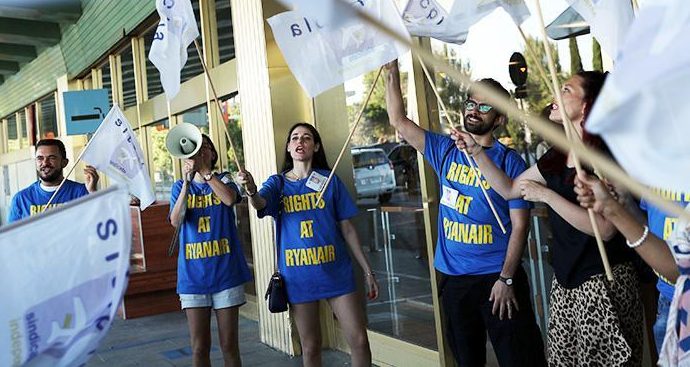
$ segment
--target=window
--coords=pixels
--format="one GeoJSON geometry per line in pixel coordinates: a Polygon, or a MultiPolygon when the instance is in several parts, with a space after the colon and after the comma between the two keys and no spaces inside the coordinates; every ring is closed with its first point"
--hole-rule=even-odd
{"type": "Polygon", "coordinates": [[[133,58],[131,47],[127,47],[121,54],[122,77],[123,99],[124,108],[136,105],[136,99],[135,80],[133,58]]]}
{"type": "Polygon", "coordinates": [[[102,88],[107,90],[108,92],[109,105],[112,106],[113,104],[112,87],[112,83],[110,69],[109,62],[107,62],[100,68],[102,72],[102,88]]]}
{"type": "Polygon", "coordinates": [[[381,148],[376,150],[352,150],[352,156],[353,164],[354,168],[360,168],[370,166],[376,166],[389,163],[388,159],[385,153],[381,148]]]}
{"type": "MultiPolygon", "coordinates": [[[[203,73],[203,67],[200,61],[199,55],[196,49],[194,42],[191,43],[187,49],[188,59],[181,72],[181,83],[182,83],[198,75],[203,73]]],[[[200,35],[201,34],[200,19],[199,0],[193,0],[191,1],[195,16],[200,35]]],[[[203,43],[198,39],[201,53],[203,54],[203,43]]]]}
{"type": "Polygon", "coordinates": [[[196,126],[205,134],[209,134],[209,126],[207,109],[207,105],[202,105],[182,113],[182,122],[190,123],[196,126]]]}
{"type": "Polygon", "coordinates": [[[7,117],[8,145],[8,151],[15,151],[20,149],[19,141],[18,137],[17,124],[16,114],[13,113],[7,117]]]}
{"type": "Polygon", "coordinates": [[[166,119],[147,127],[151,145],[150,150],[152,155],[153,171],[153,179],[155,195],[157,200],[170,201],[171,189],[174,182],[173,165],[173,160],[165,145],[165,139],[169,130],[169,121],[166,119]]]}
{"type": "Polygon", "coordinates": [[[24,148],[29,146],[29,133],[27,127],[28,123],[27,122],[27,116],[24,109],[23,109],[19,111],[19,126],[21,133],[20,148],[24,148]]]}
{"type": "MultiPolygon", "coordinates": [[[[240,110],[239,97],[236,95],[220,102],[223,109],[224,119],[228,121],[227,129],[232,139],[236,152],[232,151],[226,137],[227,157],[228,167],[221,170],[230,172],[234,176],[238,169],[235,162],[235,152],[240,163],[244,165],[244,160],[242,134],[242,120],[240,110]]],[[[243,252],[253,275],[254,271],[251,232],[249,221],[250,214],[247,200],[243,200],[235,206],[236,222],[243,252]]],[[[247,294],[256,295],[255,281],[252,276],[252,281],[245,284],[245,291],[247,294]]]]}
{"type": "Polygon", "coordinates": [[[217,33],[218,37],[219,59],[221,64],[234,58],[235,58],[235,51],[234,44],[231,7],[229,0],[219,0],[215,2],[216,8],[217,33]]]}
{"type": "Polygon", "coordinates": [[[41,127],[40,131],[41,133],[40,138],[54,138],[58,136],[57,125],[57,117],[56,112],[55,99],[54,94],[51,93],[50,95],[40,100],[40,119],[41,127]]]}
{"type": "MultiPolygon", "coordinates": [[[[427,247],[421,194],[419,188],[419,173],[416,167],[416,151],[407,149],[407,145],[396,142],[396,132],[389,129],[386,113],[368,113],[366,123],[358,131],[353,140],[353,147],[350,152],[353,164],[351,177],[340,177],[346,182],[354,182],[354,199],[361,214],[352,219],[379,283],[379,299],[367,302],[368,329],[426,348],[436,350],[437,345],[431,282],[431,272],[427,247]]],[[[360,93],[360,97],[347,99],[348,110],[358,111],[367,93],[360,93]]],[[[385,110],[385,101],[372,99],[369,103],[370,111],[385,110]]],[[[364,76],[364,88],[365,92],[376,74],[364,76]]],[[[325,146],[328,151],[338,150],[340,146],[325,146]]]]}

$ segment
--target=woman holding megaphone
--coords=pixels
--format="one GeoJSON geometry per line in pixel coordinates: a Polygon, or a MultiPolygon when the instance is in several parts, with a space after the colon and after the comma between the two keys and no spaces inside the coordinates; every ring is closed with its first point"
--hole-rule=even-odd
{"type": "Polygon", "coordinates": [[[286,143],[286,153],[282,174],[270,176],[259,191],[250,172],[240,172],[238,182],[246,187],[251,204],[257,209],[259,217],[270,216],[277,217],[279,235],[278,268],[284,279],[289,304],[299,333],[304,366],[321,366],[321,338],[319,316],[319,300],[327,300],[337,318],[351,349],[352,366],[371,366],[371,355],[360,294],[356,290],[352,261],[348,252],[348,247],[365,273],[365,280],[369,290],[368,299],[375,299],[378,295],[378,285],[367,259],[362,250],[356,230],[350,219],[358,213],[358,209],[342,182],[335,175],[319,201],[319,193],[330,172],[319,133],[313,126],[305,123],[297,123],[289,131],[286,143]]]}
{"type": "Polygon", "coordinates": [[[233,182],[229,173],[213,173],[219,155],[208,135],[201,135],[199,151],[184,161],[183,172],[184,180],[179,180],[173,184],[170,205],[170,220],[172,225],[179,228],[178,284],[177,288],[182,308],[186,313],[191,340],[194,366],[210,366],[211,335],[210,331],[211,309],[215,310],[218,325],[220,344],[226,366],[240,366],[238,335],[238,308],[245,303],[244,283],[250,280],[251,276],[240,245],[232,207],[242,199],[238,188],[233,182]]]}

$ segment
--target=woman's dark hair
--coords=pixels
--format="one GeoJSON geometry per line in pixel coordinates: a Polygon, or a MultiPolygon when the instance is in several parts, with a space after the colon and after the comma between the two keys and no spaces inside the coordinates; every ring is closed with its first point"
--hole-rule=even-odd
{"type": "Polygon", "coordinates": [[[294,124],[289,130],[286,138],[285,151],[285,156],[282,168],[282,172],[286,172],[292,169],[294,165],[292,158],[287,149],[290,142],[291,136],[294,130],[299,127],[303,127],[309,130],[313,137],[314,143],[320,145],[320,149],[314,152],[314,155],[312,159],[312,169],[317,169],[330,170],[325,153],[325,150],[320,135],[314,126],[303,122],[294,124]]]}
{"type": "MultiPolygon", "coordinates": [[[[582,140],[584,144],[595,149],[603,152],[610,156],[610,151],[601,137],[597,135],[588,133],[586,129],[586,123],[587,119],[609,73],[604,73],[597,71],[582,71],[575,74],[575,76],[579,77],[584,91],[583,101],[585,104],[584,115],[581,123],[582,133],[582,140]]],[[[541,169],[547,172],[556,173],[561,171],[566,164],[568,156],[559,150],[554,150],[551,154],[545,155],[540,165],[541,169]]],[[[570,182],[575,177],[567,178],[570,182]]]]}
{"type": "Polygon", "coordinates": [[[211,139],[208,135],[204,134],[202,134],[202,140],[208,144],[211,148],[213,155],[212,162],[211,160],[212,167],[215,167],[218,160],[218,154],[216,149],[211,139]]]}

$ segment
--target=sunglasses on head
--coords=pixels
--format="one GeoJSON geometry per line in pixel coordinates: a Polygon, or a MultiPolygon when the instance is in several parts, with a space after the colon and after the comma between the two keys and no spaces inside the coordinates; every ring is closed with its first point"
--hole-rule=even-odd
{"type": "Polygon", "coordinates": [[[465,111],[473,111],[476,109],[479,113],[486,114],[490,112],[493,108],[492,106],[487,104],[481,103],[480,103],[469,99],[464,102],[464,105],[465,111]]]}

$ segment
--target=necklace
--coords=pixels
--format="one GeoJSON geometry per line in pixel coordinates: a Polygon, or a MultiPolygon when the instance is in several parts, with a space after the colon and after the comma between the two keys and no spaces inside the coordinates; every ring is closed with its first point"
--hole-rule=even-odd
{"type": "MultiPolygon", "coordinates": [[[[291,170],[285,174],[289,177],[288,178],[294,179],[295,180],[299,180],[303,179],[303,178],[299,176],[291,170]]],[[[305,176],[304,178],[306,178],[305,176]]]]}

